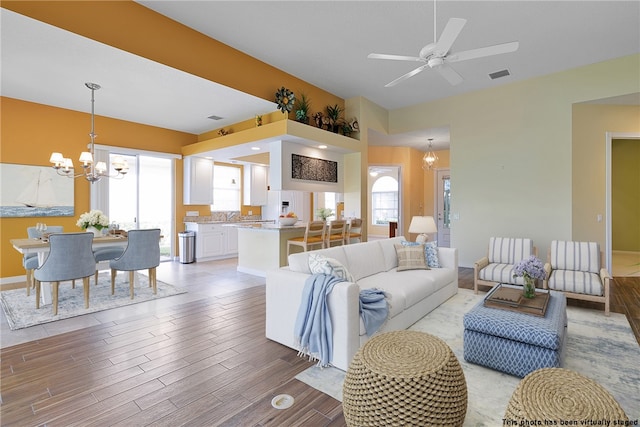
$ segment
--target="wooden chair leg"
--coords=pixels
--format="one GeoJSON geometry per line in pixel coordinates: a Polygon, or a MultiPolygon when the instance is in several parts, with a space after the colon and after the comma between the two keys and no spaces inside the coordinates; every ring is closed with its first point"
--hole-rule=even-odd
{"type": "Polygon", "coordinates": [[[72,289],[75,289],[75,280],[76,279],[72,280],[72,289]]]}
{"type": "Polygon", "coordinates": [[[111,269],[111,294],[114,295],[115,285],[115,280],[117,272],[115,269],[111,269]]]}
{"type": "Polygon", "coordinates": [[[94,283],[96,287],[98,284],[98,270],[96,269],[94,283]]]}
{"type": "Polygon", "coordinates": [[[153,288],[153,293],[157,295],[157,289],[156,272],[156,268],[154,267],[149,269],[149,286],[153,288]]]}
{"type": "Polygon", "coordinates": [[[133,299],[134,299],[134,281],[135,271],[129,271],[130,290],[130,298],[133,299]]]}
{"type": "Polygon", "coordinates": [[[28,269],[26,271],[26,288],[27,296],[30,296],[30,290],[32,285],[33,275],[33,271],[28,269]]]}
{"type": "Polygon", "coordinates": [[[35,280],[36,292],[36,309],[39,309],[40,307],[41,286],[41,282],[37,280],[35,280]]]}
{"type": "Polygon", "coordinates": [[[89,302],[90,282],[90,278],[86,276],[83,280],[84,295],[85,309],[89,309],[89,302]]]}
{"type": "Polygon", "coordinates": [[[58,300],[59,282],[53,282],[52,284],[53,290],[52,288],[53,293],[52,300],[53,315],[57,315],[58,313],[58,300]]]}

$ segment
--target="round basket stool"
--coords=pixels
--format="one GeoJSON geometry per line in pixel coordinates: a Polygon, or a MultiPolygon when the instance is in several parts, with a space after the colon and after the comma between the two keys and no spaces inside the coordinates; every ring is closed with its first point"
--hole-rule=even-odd
{"type": "Polygon", "coordinates": [[[560,425],[561,421],[589,422],[595,420],[628,421],[627,416],[618,403],[608,391],[594,381],[578,373],[563,368],[542,368],[531,373],[524,377],[518,385],[509,402],[505,414],[505,420],[517,421],[517,425],[523,425],[520,421],[538,422],[555,421],[560,425]]]}
{"type": "Polygon", "coordinates": [[[467,387],[463,371],[456,357],[446,343],[437,337],[417,331],[397,331],[380,334],[372,338],[356,353],[347,371],[343,387],[343,412],[347,426],[427,426],[436,425],[461,426],[466,416],[467,404],[467,387]]]}

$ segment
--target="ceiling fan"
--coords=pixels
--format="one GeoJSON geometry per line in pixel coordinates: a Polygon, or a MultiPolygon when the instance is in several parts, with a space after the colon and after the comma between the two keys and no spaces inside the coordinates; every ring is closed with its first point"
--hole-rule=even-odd
{"type": "Polygon", "coordinates": [[[461,32],[467,20],[460,18],[450,18],[439,39],[437,39],[436,26],[436,8],[434,0],[434,42],[423,47],[417,57],[412,56],[394,55],[374,53],[369,54],[368,58],[377,59],[420,62],[424,64],[405,74],[385,85],[385,87],[391,87],[429,68],[435,69],[452,85],[457,85],[463,81],[463,77],[448,64],[463,61],[517,51],[520,42],[512,42],[459,52],[450,52],[451,47],[461,32]]]}

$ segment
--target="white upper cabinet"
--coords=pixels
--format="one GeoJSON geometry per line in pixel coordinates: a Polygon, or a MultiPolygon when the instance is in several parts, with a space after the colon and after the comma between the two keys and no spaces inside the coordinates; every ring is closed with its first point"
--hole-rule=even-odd
{"type": "Polygon", "coordinates": [[[199,157],[184,157],[184,186],[183,203],[186,205],[211,205],[213,202],[213,161],[199,157]]]}
{"type": "Polygon", "coordinates": [[[268,167],[257,165],[245,165],[244,170],[244,193],[243,204],[253,206],[262,206],[267,205],[268,201],[267,197],[268,179],[268,167]]]}

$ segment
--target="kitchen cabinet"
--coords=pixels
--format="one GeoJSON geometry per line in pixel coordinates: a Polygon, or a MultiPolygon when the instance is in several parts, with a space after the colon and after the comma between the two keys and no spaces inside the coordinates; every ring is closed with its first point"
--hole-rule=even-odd
{"type": "Polygon", "coordinates": [[[197,157],[184,157],[184,182],[183,203],[186,205],[211,205],[213,202],[213,162],[208,159],[197,157]]]}
{"type": "Polygon", "coordinates": [[[195,232],[195,255],[196,261],[205,261],[218,259],[231,258],[237,256],[238,250],[238,238],[237,227],[234,225],[231,226],[223,224],[199,223],[185,223],[185,230],[195,232]]]}
{"type": "Polygon", "coordinates": [[[244,193],[243,204],[253,206],[262,206],[267,205],[268,171],[268,168],[264,166],[251,164],[244,167],[244,193]]]}

